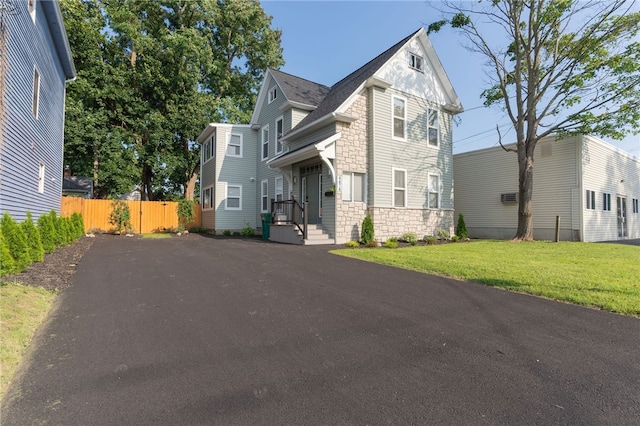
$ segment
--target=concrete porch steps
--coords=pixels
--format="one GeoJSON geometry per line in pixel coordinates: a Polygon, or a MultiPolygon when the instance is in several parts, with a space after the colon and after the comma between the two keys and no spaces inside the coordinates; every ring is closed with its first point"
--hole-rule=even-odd
{"type": "Polygon", "coordinates": [[[330,245],[334,244],[334,240],[330,238],[328,234],[318,225],[308,225],[307,231],[308,235],[306,240],[302,240],[302,233],[295,225],[272,225],[270,229],[270,240],[276,242],[301,245],[330,245]]]}

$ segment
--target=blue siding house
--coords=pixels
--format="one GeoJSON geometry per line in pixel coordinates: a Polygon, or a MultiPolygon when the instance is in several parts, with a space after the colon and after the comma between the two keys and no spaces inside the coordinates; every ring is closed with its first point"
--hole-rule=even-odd
{"type": "Polygon", "coordinates": [[[2,76],[0,110],[0,208],[2,213],[7,212],[18,221],[22,221],[29,210],[36,220],[41,214],[54,210],[59,213],[62,193],[65,92],[66,82],[75,78],[76,73],[58,1],[24,0],[6,1],[1,11],[2,27],[0,46],[0,72],[2,76]]]}

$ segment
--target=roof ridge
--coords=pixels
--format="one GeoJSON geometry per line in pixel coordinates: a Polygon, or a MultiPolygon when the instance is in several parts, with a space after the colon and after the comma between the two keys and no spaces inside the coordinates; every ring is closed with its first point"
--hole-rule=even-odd
{"type": "Polygon", "coordinates": [[[324,84],[313,81],[306,78],[295,75],[281,70],[272,68],[268,68],[268,70],[277,72],[301,80],[317,85],[325,87],[328,89],[332,88],[331,87],[324,84]]]}

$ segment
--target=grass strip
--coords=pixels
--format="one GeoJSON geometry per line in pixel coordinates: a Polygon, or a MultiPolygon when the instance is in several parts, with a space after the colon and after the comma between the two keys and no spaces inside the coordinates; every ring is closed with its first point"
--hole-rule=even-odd
{"type": "Polygon", "coordinates": [[[640,316],[640,247],[613,244],[530,242],[514,243],[507,241],[480,240],[467,243],[457,243],[396,249],[346,249],[331,251],[336,254],[391,266],[481,283],[506,289],[603,309],[622,314],[640,316]]]}
{"type": "Polygon", "coordinates": [[[171,238],[171,234],[167,233],[145,233],[147,234],[142,234],[142,238],[149,239],[169,238],[171,238]]]}
{"type": "Polygon", "coordinates": [[[15,283],[1,283],[0,288],[0,344],[0,398],[4,395],[19,363],[37,329],[45,319],[55,297],[54,293],[45,289],[26,286],[15,283]]]}

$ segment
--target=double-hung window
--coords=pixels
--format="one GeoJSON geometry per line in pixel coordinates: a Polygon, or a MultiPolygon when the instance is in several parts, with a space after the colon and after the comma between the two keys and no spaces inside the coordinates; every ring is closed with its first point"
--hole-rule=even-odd
{"type": "Polygon", "coordinates": [[[262,128],[261,134],[262,136],[262,150],[261,159],[264,160],[268,159],[269,153],[269,126],[267,125],[262,128]]]}
{"type": "Polygon", "coordinates": [[[243,139],[241,134],[230,134],[229,137],[226,155],[230,157],[243,157],[243,139]]]}
{"type": "Polygon", "coordinates": [[[276,121],[276,131],[275,138],[276,150],[276,154],[279,154],[283,152],[283,145],[281,139],[283,135],[283,117],[279,117],[276,121]]]}
{"type": "Polygon", "coordinates": [[[231,184],[227,184],[226,204],[225,209],[228,210],[242,210],[242,185],[231,184]]]}
{"type": "Polygon", "coordinates": [[[278,201],[283,201],[283,177],[281,176],[277,176],[274,181],[275,185],[275,200],[278,201]]]}
{"type": "Polygon", "coordinates": [[[365,173],[345,172],[342,177],[342,201],[355,202],[365,202],[365,173]]]}
{"type": "Polygon", "coordinates": [[[277,97],[277,90],[275,85],[274,87],[269,90],[268,95],[268,102],[269,104],[273,102],[277,97]]]}
{"type": "Polygon", "coordinates": [[[203,163],[204,163],[215,157],[215,152],[216,138],[215,133],[211,138],[210,140],[205,141],[202,147],[203,155],[203,163]]]}
{"type": "Polygon", "coordinates": [[[393,190],[393,207],[406,207],[407,203],[407,174],[406,170],[393,168],[393,178],[392,182],[393,190]]]}
{"type": "Polygon", "coordinates": [[[266,179],[261,181],[261,212],[264,213],[268,212],[269,205],[268,204],[268,180],[266,179]]]}
{"type": "Polygon", "coordinates": [[[207,187],[202,190],[202,209],[205,210],[211,209],[214,207],[213,204],[213,187],[207,187]]]}
{"type": "Polygon", "coordinates": [[[595,191],[590,190],[586,190],[586,209],[589,210],[595,210],[595,191]]]}
{"type": "Polygon", "coordinates": [[[428,145],[432,147],[439,147],[439,123],[438,110],[433,109],[429,108],[428,111],[428,145]]]}
{"type": "Polygon", "coordinates": [[[407,112],[406,99],[397,96],[393,96],[392,105],[392,109],[393,131],[392,135],[394,139],[402,140],[406,140],[407,112]]]}
{"type": "Polygon", "coordinates": [[[609,193],[603,193],[603,211],[611,211],[611,194],[609,193]]]}
{"type": "Polygon", "coordinates": [[[632,212],[635,214],[639,213],[639,203],[637,198],[633,198],[635,199],[632,199],[632,212]]]}
{"type": "Polygon", "coordinates": [[[440,176],[438,175],[429,174],[428,179],[428,207],[431,209],[437,209],[441,208],[440,203],[441,205],[440,186],[440,176]]]}

